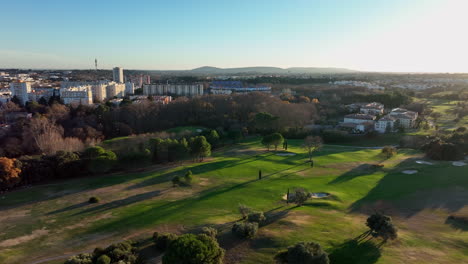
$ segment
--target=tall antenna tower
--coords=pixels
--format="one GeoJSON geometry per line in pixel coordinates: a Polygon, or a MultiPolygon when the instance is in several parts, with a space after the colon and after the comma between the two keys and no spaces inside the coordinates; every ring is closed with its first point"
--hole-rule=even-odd
{"type": "Polygon", "coordinates": [[[97,67],[98,63],[97,58],[96,57],[95,60],[95,68],[97,72],[98,66],[97,67]]]}

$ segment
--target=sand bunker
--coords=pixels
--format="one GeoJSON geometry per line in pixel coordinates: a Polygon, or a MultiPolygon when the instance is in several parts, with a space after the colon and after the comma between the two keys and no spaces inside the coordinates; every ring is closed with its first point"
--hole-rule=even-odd
{"type": "Polygon", "coordinates": [[[278,153],[275,155],[280,156],[294,156],[297,154],[295,153],[278,153]]]}
{"type": "Polygon", "coordinates": [[[416,163],[419,164],[429,165],[433,165],[433,163],[431,162],[421,160],[417,160],[416,163]]]}
{"type": "Polygon", "coordinates": [[[459,161],[452,162],[452,165],[455,166],[463,166],[467,165],[467,163],[460,161],[459,161]]]}
{"type": "Polygon", "coordinates": [[[406,170],[402,171],[404,174],[414,174],[418,172],[417,170],[406,170]]]}
{"type": "Polygon", "coordinates": [[[324,193],[320,192],[318,193],[311,193],[311,197],[314,198],[322,198],[330,196],[330,194],[328,193],[324,193]]]}

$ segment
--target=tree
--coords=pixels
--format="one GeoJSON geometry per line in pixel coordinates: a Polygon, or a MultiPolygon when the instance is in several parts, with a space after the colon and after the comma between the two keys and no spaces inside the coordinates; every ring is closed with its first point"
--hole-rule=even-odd
{"type": "Polygon", "coordinates": [[[294,192],[293,196],[291,200],[299,206],[303,205],[310,197],[310,192],[303,188],[296,188],[294,191],[294,192]]]}
{"type": "Polygon", "coordinates": [[[20,176],[21,170],[18,165],[16,161],[16,159],[12,159],[5,157],[0,157],[0,190],[4,190],[9,189],[13,187],[18,184],[21,180],[20,176]]]}
{"type": "Polygon", "coordinates": [[[249,207],[245,205],[241,204],[239,204],[239,211],[243,219],[246,219],[249,214],[253,212],[253,210],[249,207]]]}
{"type": "Polygon", "coordinates": [[[117,157],[115,153],[110,150],[106,150],[99,146],[95,146],[89,148],[84,151],[83,157],[85,160],[89,171],[93,173],[105,173],[112,169],[114,165],[115,165],[117,161],[117,157]]]}
{"type": "Polygon", "coordinates": [[[184,180],[186,184],[190,185],[193,179],[193,175],[191,170],[190,170],[186,172],[184,176],[184,180]]]}
{"type": "Polygon", "coordinates": [[[209,144],[204,136],[198,136],[190,139],[190,152],[193,157],[199,161],[203,161],[204,158],[211,155],[211,147],[210,142],[209,144]]]}
{"type": "Polygon", "coordinates": [[[278,117],[266,112],[260,112],[255,115],[254,124],[255,127],[262,132],[266,132],[267,133],[273,130],[276,125],[277,121],[280,118],[278,117]]]}
{"type": "Polygon", "coordinates": [[[250,239],[254,238],[258,230],[258,223],[254,222],[238,222],[233,225],[232,230],[231,230],[234,235],[236,235],[241,238],[246,238],[250,239]]]}
{"type": "Polygon", "coordinates": [[[169,245],[170,244],[178,238],[178,236],[174,234],[170,233],[163,233],[161,234],[157,232],[154,232],[152,237],[153,241],[155,244],[156,248],[157,248],[164,251],[165,250],[166,250],[169,245]]]}
{"type": "Polygon", "coordinates": [[[395,147],[391,146],[384,146],[381,151],[382,154],[388,159],[397,154],[397,151],[395,147]]]}
{"type": "Polygon", "coordinates": [[[162,259],[163,264],[181,263],[194,264],[221,264],[224,256],[224,249],[221,248],[215,239],[204,234],[197,235],[191,234],[187,234],[180,236],[171,243],[170,243],[162,259]]]}
{"type": "Polygon", "coordinates": [[[219,145],[220,138],[218,132],[215,130],[211,130],[208,136],[207,135],[207,140],[211,145],[214,149],[215,148],[219,145]]]}
{"type": "Polygon", "coordinates": [[[382,237],[384,240],[385,243],[388,239],[392,240],[397,238],[397,230],[392,221],[391,217],[384,215],[380,213],[375,213],[370,216],[367,220],[366,224],[370,229],[370,234],[374,237],[382,237]]]}
{"type": "Polygon", "coordinates": [[[273,146],[275,147],[275,152],[277,149],[278,145],[282,144],[284,140],[283,136],[279,133],[272,133],[274,134],[267,135],[263,137],[261,143],[265,146],[266,146],[269,151],[270,149],[270,147],[273,146]]]}
{"type": "Polygon", "coordinates": [[[201,233],[211,237],[213,238],[217,238],[216,237],[218,233],[217,229],[210,227],[203,227],[201,233]]]}
{"type": "Polygon", "coordinates": [[[261,212],[253,212],[247,215],[247,221],[251,222],[255,222],[259,224],[260,225],[266,221],[266,217],[265,217],[263,212],[259,211],[261,212]]]}
{"type": "Polygon", "coordinates": [[[321,247],[320,244],[313,242],[300,242],[292,246],[288,247],[288,249],[277,254],[276,253],[275,259],[278,264],[328,264],[330,263],[328,255],[321,247]]]}
{"type": "Polygon", "coordinates": [[[313,152],[321,148],[323,144],[322,138],[318,136],[308,136],[304,139],[303,148],[305,148],[307,150],[309,158],[309,161],[312,162],[312,156],[313,152]]]}

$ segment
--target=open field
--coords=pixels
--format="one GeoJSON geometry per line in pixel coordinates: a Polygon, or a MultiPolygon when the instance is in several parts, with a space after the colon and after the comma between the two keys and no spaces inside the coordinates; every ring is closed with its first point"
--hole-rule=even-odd
{"type": "MultiPolygon", "coordinates": [[[[311,168],[299,141],[289,140],[289,151],[298,154],[294,156],[279,156],[272,152],[265,152],[256,138],[216,152],[204,162],[142,168],[138,171],[85,178],[32,187],[0,196],[0,263],[61,263],[64,259],[49,259],[87,251],[127,238],[147,238],[156,230],[180,233],[193,231],[205,225],[213,225],[222,230],[219,239],[221,245],[227,250],[225,263],[272,263],[275,252],[299,241],[315,241],[320,243],[330,255],[332,263],[462,263],[468,256],[468,227],[451,225],[446,219],[450,214],[468,215],[468,167],[453,167],[450,162],[437,162],[433,165],[416,164],[415,160],[422,159],[421,153],[410,150],[400,150],[398,155],[388,160],[384,160],[379,149],[366,149],[349,146],[326,146],[314,155],[315,167],[311,168]],[[357,242],[353,239],[366,231],[365,220],[368,214],[378,210],[391,215],[399,229],[399,238],[384,245],[379,251],[376,246],[379,241],[357,242]],[[266,226],[260,228],[257,237],[250,241],[236,240],[230,234],[230,227],[240,216],[237,208],[239,203],[264,211],[270,220],[266,226]],[[313,192],[327,192],[332,194],[331,198],[310,200],[302,207],[287,205],[282,199],[288,188],[304,187],[313,192]],[[176,175],[183,175],[190,168],[196,177],[193,187],[172,187],[170,180],[176,175]],[[90,196],[98,196],[102,201],[97,204],[87,204],[90,196]],[[386,166],[382,169],[371,169],[366,165],[380,163],[386,166]],[[404,169],[416,169],[418,173],[411,175],[402,174],[404,169]],[[258,169],[262,170],[264,178],[257,181],[258,169]]],[[[157,258],[157,253],[150,250],[149,254],[157,258]]]]}

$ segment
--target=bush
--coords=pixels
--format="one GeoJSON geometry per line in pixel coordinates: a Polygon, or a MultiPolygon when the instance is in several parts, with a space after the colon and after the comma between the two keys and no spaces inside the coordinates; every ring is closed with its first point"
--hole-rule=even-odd
{"type": "Polygon", "coordinates": [[[391,146],[384,146],[381,151],[381,152],[387,159],[392,157],[393,156],[397,154],[397,151],[395,147],[391,146]]]}
{"type": "Polygon", "coordinates": [[[239,204],[239,211],[242,216],[242,219],[246,219],[248,215],[249,214],[253,212],[253,210],[249,207],[245,205],[241,204],[239,204]]]}
{"type": "Polygon", "coordinates": [[[97,259],[96,264],[110,264],[111,262],[111,258],[104,254],[105,255],[102,255],[97,259]]]}
{"type": "Polygon", "coordinates": [[[294,191],[293,197],[292,197],[291,201],[299,206],[303,205],[310,197],[310,192],[303,188],[296,188],[294,191]]]}
{"type": "Polygon", "coordinates": [[[253,212],[249,214],[248,213],[247,220],[250,222],[254,222],[259,224],[259,225],[265,222],[266,221],[266,217],[265,217],[263,212],[253,212]]]}
{"type": "Polygon", "coordinates": [[[80,254],[71,257],[63,263],[66,264],[93,264],[92,257],[90,254],[80,254]]]}
{"type": "Polygon", "coordinates": [[[90,203],[99,203],[100,201],[101,200],[97,197],[93,196],[94,197],[90,197],[88,201],[90,203]]]}
{"type": "Polygon", "coordinates": [[[167,249],[167,248],[172,242],[176,240],[178,236],[176,234],[168,233],[159,234],[158,232],[154,232],[153,235],[153,241],[155,244],[156,248],[157,248],[163,251],[167,249]]]}
{"type": "Polygon", "coordinates": [[[202,234],[204,234],[210,237],[215,238],[216,238],[216,237],[218,233],[218,232],[215,228],[209,227],[203,227],[202,230],[202,234]]]}
{"type": "Polygon", "coordinates": [[[386,242],[389,238],[390,239],[392,240],[397,238],[397,230],[395,226],[393,225],[391,217],[379,213],[375,213],[368,218],[366,224],[370,229],[370,234],[374,237],[382,237],[386,242]]]}
{"type": "Polygon", "coordinates": [[[163,264],[183,263],[198,264],[221,264],[224,256],[224,250],[219,245],[215,239],[204,234],[198,235],[190,234],[186,234],[179,237],[168,246],[167,250],[162,259],[163,264]]]}
{"type": "Polygon", "coordinates": [[[101,147],[95,146],[97,147],[91,147],[86,150],[83,154],[83,158],[87,161],[88,170],[93,173],[105,173],[112,169],[114,165],[115,165],[117,161],[117,157],[115,153],[109,150],[105,150],[101,147]]]}
{"type": "Polygon", "coordinates": [[[321,248],[320,244],[312,242],[307,243],[301,242],[295,245],[290,247],[286,250],[278,253],[275,257],[276,262],[281,264],[285,263],[290,264],[326,264],[330,263],[329,261],[328,254],[321,248]]]}
{"type": "Polygon", "coordinates": [[[258,223],[252,222],[254,223],[246,222],[238,222],[233,225],[232,229],[232,233],[237,236],[241,238],[250,238],[248,239],[254,238],[258,230],[258,223]]]}
{"type": "Polygon", "coordinates": [[[184,176],[184,180],[186,184],[190,185],[193,179],[193,175],[191,170],[189,170],[189,172],[188,170],[184,176]]]}
{"type": "Polygon", "coordinates": [[[176,176],[172,179],[172,183],[174,187],[177,186],[181,185],[182,181],[181,182],[181,178],[180,176],[176,176]]]}

